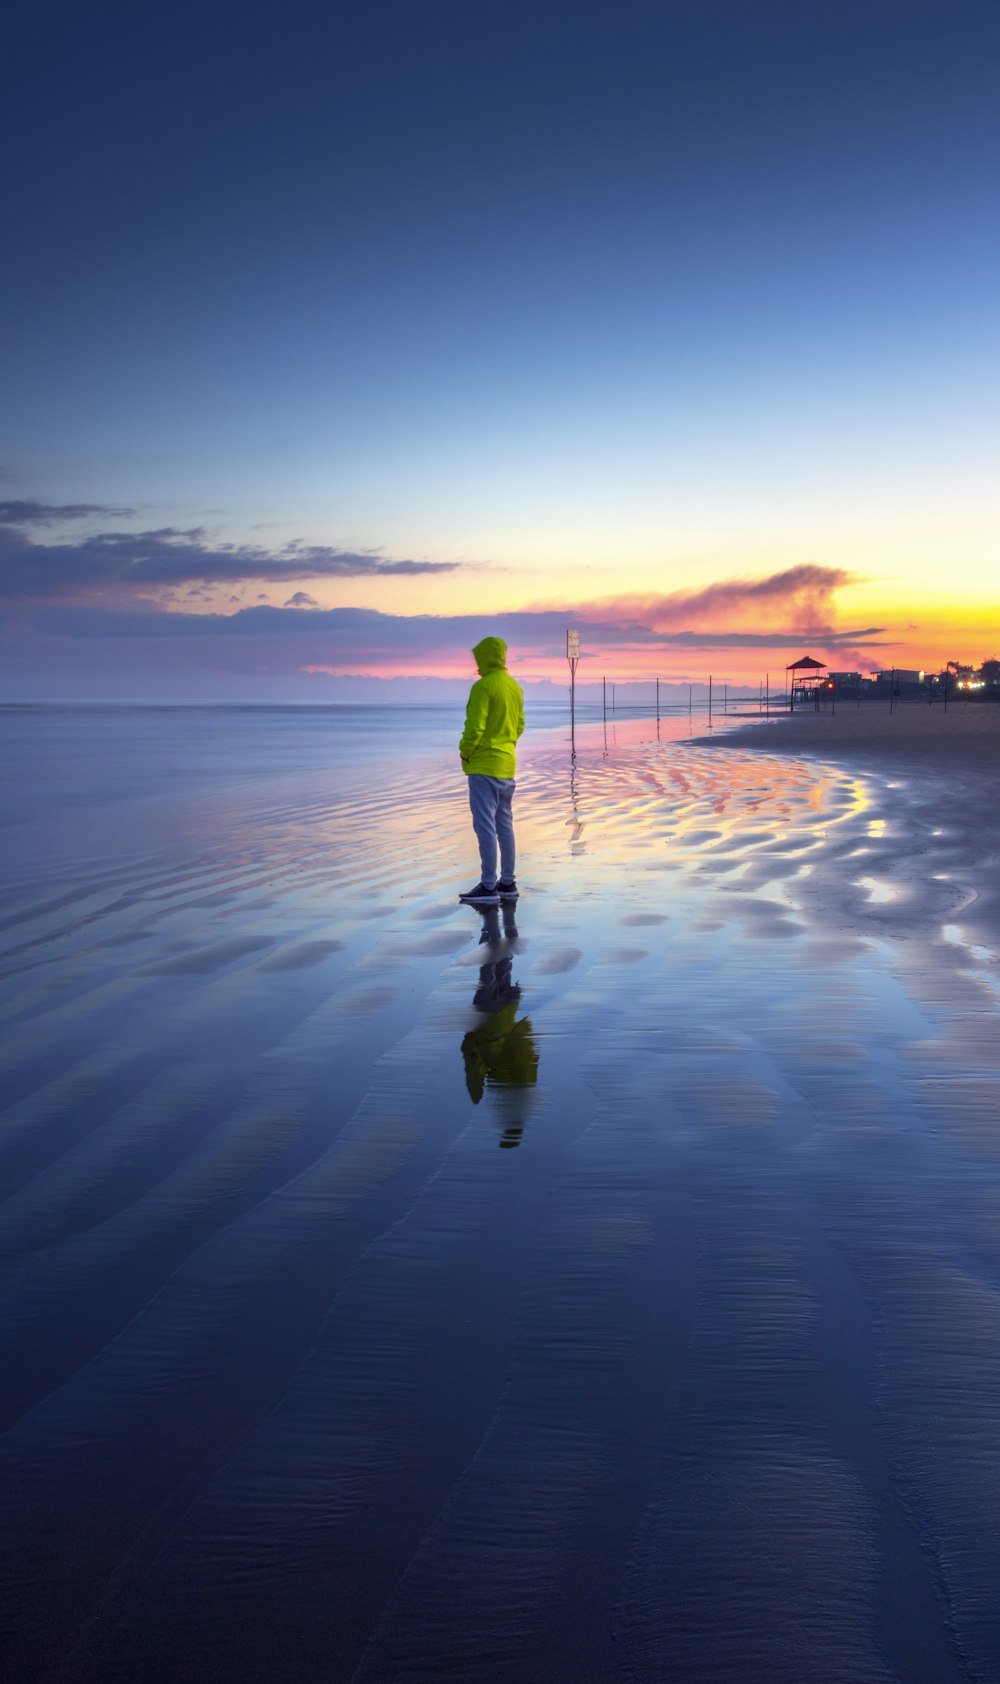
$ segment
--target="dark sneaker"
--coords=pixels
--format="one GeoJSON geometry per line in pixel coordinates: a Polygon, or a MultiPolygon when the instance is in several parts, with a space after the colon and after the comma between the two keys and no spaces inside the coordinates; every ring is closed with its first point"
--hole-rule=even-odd
{"type": "Polygon", "coordinates": [[[460,894],[459,898],[460,902],[476,905],[495,906],[499,904],[500,898],[496,888],[487,889],[480,881],[474,888],[467,892],[460,894]]]}
{"type": "Polygon", "coordinates": [[[515,880],[511,880],[508,884],[501,880],[496,884],[496,891],[502,901],[512,901],[519,898],[519,892],[515,880]]]}

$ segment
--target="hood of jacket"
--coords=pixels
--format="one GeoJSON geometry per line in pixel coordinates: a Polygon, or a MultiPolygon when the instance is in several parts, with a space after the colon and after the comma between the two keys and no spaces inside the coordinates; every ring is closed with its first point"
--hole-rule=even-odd
{"type": "Polygon", "coordinates": [[[504,668],[506,663],[507,644],[500,637],[489,636],[477,643],[472,650],[480,675],[485,675],[487,672],[504,668]]]}

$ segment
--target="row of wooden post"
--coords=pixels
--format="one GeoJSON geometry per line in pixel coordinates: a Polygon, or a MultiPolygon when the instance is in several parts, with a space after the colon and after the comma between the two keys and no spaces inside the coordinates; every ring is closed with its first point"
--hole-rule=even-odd
{"type": "MultiPolygon", "coordinates": [[[[770,711],[769,675],[767,675],[760,688],[759,701],[759,708],[763,707],[766,712],[770,711]]],[[[608,710],[608,682],[605,675],[602,679],[602,713],[606,722],[608,710]]],[[[714,706],[714,677],[710,674],[708,678],[708,715],[712,717],[714,706]]],[[[658,676],[655,680],[656,693],[655,706],[655,716],[658,722],[660,717],[660,681],[658,676]]],[[[723,685],[723,712],[728,714],[728,683],[723,685]]],[[[612,713],[616,712],[615,685],[613,680],[610,687],[612,713]]],[[[693,684],[689,684],[689,717],[693,712],[693,684]]]]}

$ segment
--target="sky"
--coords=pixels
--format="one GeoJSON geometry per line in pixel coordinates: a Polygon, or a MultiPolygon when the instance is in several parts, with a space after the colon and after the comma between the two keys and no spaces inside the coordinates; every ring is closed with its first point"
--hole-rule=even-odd
{"type": "Polygon", "coordinates": [[[52,1],[12,17],[0,128],[7,241],[0,271],[0,699],[329,700],[441,694],[468,681],[471,643],[490,631],[508,638],[512,670],[530,686],[565,683],[565,628],[581,629],[581,677],[756,684],[807,651],[838,669],[930,668],[999,651],[997,480],[1000,392],[1000,6],[993,0],[671,0],[471,7],[466,3],[112,3],[52,1]]]}

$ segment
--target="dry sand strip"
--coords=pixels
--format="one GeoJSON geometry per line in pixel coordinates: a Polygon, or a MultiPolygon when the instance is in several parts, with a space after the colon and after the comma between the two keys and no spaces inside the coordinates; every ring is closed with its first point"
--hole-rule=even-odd
{"type": "Polygon", "coordinates": [[[1000,788],[1000,706],[985,703],[953,704],[947,709],[912,701],[890,709],[888,704],[841,705],[834,711],[787,713],[698,739],[699,743],[726,750],[755,751],[825,761],[854,772],[866,782],[874,816],[885,815],[884,838],[872,838],[867,870],[885,869],[907,888],[898,910],[912,915],[915,930],[922,912],[938,902],[936,891],[946,880],[963,906],[958,916],[965,941],[986,943],[995,957],[1000,954],[1000,843],[996,832],[1000,788]]]}
{"type": "Polygon", "coordinates": [[[895,762],[913,772],[913,762],[980,767],[995,796],[1000,776],[1000,704],[955,702],[947,708],[915,701],[901,703],[891,710],[887,703],[840,704],[835,711],[802,708],[793,715],[785,712],[700,741],[778,752],[809,753],[841,759],[848,750],[853,764],[873,763],[884,769],[895,762]]]}

